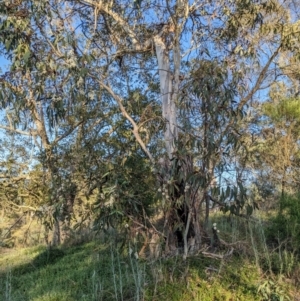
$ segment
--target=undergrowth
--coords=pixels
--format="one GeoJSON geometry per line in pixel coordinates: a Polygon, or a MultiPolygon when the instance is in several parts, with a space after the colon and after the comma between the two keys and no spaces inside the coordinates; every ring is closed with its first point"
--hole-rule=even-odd
{"type": "MultiPolygon", "coordinates": [[[[0,300],[7,301],[85,301],[140,300],[199,300],[203,301],[218,300],[265,300],[262,295],[266,291],[261,287],[268,279],[261,272],[254,263],[240,256],[234,256],[225,261],[217,259],[207,258],[200,254],[190,257],[185,261],[179,256],[167,258],[162,258],[155,262],[146,261],[129,256],[126,252],[119,252],[107,245],[94,241],[80,246],[63,249],[48,249],[39,247],[20,250],[16,250],[8,254],[1,254],[0,267],[0,300]]],[[[287,292],[288,287],[278,280],[274,283],[285,300],[289,300],[287,292]]]]}
{"type": "Polygon", "coordinates": [[[270,247],[270,230],[258,215],[248,220],[216,214],[212,218],[211,223],[217,223],[220,238],[229,245],[213,252],[221,257],[209,257],[204,253],[194,254],[183,260],[181,255],[169,257],[162,256],[156,261],[135,258],[135,252],[131,252],[129,246],[121,249],[117,246],[102,240],[96,240],[79,245],[59,248],[48,248],[44,246],[40,246],[21,249],[8,249],[0,254],[0,301],[114,301],[129,300],[138,301],[173,300],[225,301],[238,300],[250,301],[261,300],[281,301],[288,300],[300,300],[299,291],[300,268],[298,254],[281,243],[270,247]],[[220,256],[231,250],[230,256],[220,256]]]}

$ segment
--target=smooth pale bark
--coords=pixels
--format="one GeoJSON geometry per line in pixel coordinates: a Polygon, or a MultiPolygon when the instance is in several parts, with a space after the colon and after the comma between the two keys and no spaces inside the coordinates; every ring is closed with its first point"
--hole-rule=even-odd
{"type": "Polygon", "coordinates": [[[157,36],[154,39],[159,70],[160,86],[161,99],[162,105],[162,116],[166,122],[166,127],[164,135],[167,153],[170,159],[172,158],[175,146],[174,141],[177,137],[177,132],[176,105],[174,99],[172,96],[172,75],[170,69],[169,53],[164,42],[161,37],[157,36]]]}
{"type": "Polygon", "coordinates": [[[191,214],[191,208],[189,208],[188,216],[184,231],[183,235],[184,245],[184,252],[183,259],[186,259],[188,254],[188,235],[189,229],[191,222],[192,217],[191,214]]]}

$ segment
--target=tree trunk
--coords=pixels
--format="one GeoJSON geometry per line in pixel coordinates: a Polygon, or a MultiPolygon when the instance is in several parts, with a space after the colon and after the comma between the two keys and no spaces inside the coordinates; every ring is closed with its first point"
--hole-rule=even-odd
{"type": "Polygon", "coordinates": [[[60,244],[61,240],[61,232],[60,230],[61,226],[59,221],[58,218],[55,218],[54,225],[52,241],[51,246],[56,246],[60,244]]]}
{"type": "MultiPolygon", "coordinates": [[[[166,123],[165,128],[164,136],[166,149],[168,158],[164,164],[170,172],[170,161],[174,154],[175,140],[177,137],[177,135],[176,105],[173,101],[172,94],[172,79],[170,67],[169,57],[169,53],[163,40],[160,36],[156,36],[154,39],[159,70],[160,85],[160,89],[162,106],[162,115],[166,123]]],[[[173,252],[176,247],[175,235],[174,234],[173,225],[175,218],[174,213],[173,202],[168,207],[167,212],[165,218],[165,227],[164,231],[166,236],[166,244],[165,253],[173,252]]],[[[170,175],[169,173],[164,180],[168,182],[170,175]]]]}
{"type": "Polygon", "coordinates": [[[73,208],[75,200],[77,188],[77,185],[71,182],[64,190],[60,187],[57,196],[56,194],[56,199],[63,199],[63,203],[61,204],[62,208],[58,212],[55,217],[55,224],[52,245],[58,245],[65,242],[70,236],[70,222],[73,212],[73,208]]]}
{"type": "Polygon", "coordinates": [[[194,227],[195,239],[195,249],[198,250],[200,249],[202,241],[201,231],[200,224],[200,204],[200,200],[196,200],[194,203],[193,210],[192,222],[194,227]]]}
{"type": "Polygon", "coordinates": [[[170,67],[169,57],[169,53],[164,42],[161,37],[156,36],[154,39],[156,50],[156,54],[158,62],[160,83],[160,89],[162,105],[162,114],[164,119],[166,123],[166,128],[164,134],[166,149],[170,160],[173,156],[175,145],[175,141],[177,138],[177,120],[176,105],[174,99],[172,96],[172,77],[170,67]]]}

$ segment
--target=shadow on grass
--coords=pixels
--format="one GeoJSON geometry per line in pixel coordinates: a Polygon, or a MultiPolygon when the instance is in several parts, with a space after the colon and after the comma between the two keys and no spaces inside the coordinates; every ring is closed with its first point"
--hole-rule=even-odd
{"type": "Polygon", "coordinates": [[[84,300],[93,301],[130,300],[134,300],[138,294],[143,294],[142,290],[146,276],[146,267],[144,263],[136,261],[128,256],[118,254],[117,250],[101,244],[95,241],[81,246],[58,249],[43,249],[33,258],[29,259],[31,254],[24,255],[24,263],[20,260],[18,265],[13,266],[7,261],[6,267],[0,266],[0,300],[9,301],[78,301],[84,300]]]}
{"type": "Polygon", "coordinates": [[[37,256],[34,259],[31,263],[34,268],[41,268],[45,266],[50,264],[54,264],[59,261],[59,260],[65,256],[65,252],[61,249],[57,248],[48,248],[42,252],[37,256]]]}
{"type": "MultiPolygon", "coordinates": [[[[97,300],[89,297],[92,287],[87,289],[89,282],[94,271],[98,270],[99,260],[93,264],[93,258],[96,258],[95,254],[99,254],[95,243],[66,249],[52,248],[51,249],[45,248],[41,249],[39,253],[32,258],[31,254],[20,254],[23,259],[23,263],[18,257],[18,266],[9,261],[15,259],[8,257],[5,262],[6,268],[1,267],[0,278],[0,300],[8,301],[49,301],[57,300],[61,301],[66,300],[70,301],[75,300],[97,300]],[[83,297],[87,294],[87,298],[83,297]]],[[[105,252],[105,249],[100,252],[105,252]]]]}

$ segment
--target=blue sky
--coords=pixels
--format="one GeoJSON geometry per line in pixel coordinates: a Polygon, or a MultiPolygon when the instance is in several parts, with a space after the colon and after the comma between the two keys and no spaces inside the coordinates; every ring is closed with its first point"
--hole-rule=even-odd
{"type": "Polygon", "coordinates": [[[3,56],[0,56],[0,68],[2,72],[4,72],[8,70],[9,68],[8,69],[9,64],[9,60],[8,62],[3,56]]]}

